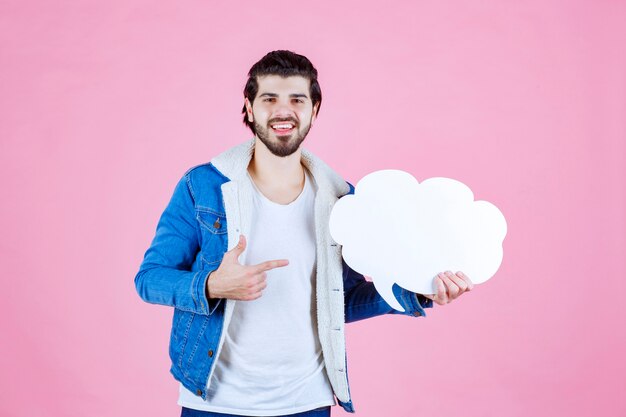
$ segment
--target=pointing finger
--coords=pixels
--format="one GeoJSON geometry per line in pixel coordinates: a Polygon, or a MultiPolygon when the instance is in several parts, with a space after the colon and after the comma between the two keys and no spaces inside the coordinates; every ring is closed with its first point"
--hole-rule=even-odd
{"type": "Polygon", "coordinates": [[[258,273],[270,270],[275,268],[287,266],[289,262],[286,258],[281,260],[276,260],[266,261],[256,265],[254,265],[254,267],[257,273],[258,273]]]}

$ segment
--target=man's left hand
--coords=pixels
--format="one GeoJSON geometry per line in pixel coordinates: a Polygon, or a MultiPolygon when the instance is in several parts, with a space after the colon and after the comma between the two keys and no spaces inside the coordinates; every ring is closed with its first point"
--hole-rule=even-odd
{"type": "Polygon", "coordinates": [[[437,293],[433,295],[427,294],[423,294],[423,296],[432,300],[439,305],[444,305],[449,303],[460,296],[464,293],[473,289],[474,285],[468,277],[460,271],[454,274],[450,271],[446,271],[446,272],[438,274],[434,281],[437,289],[437,293]]]}

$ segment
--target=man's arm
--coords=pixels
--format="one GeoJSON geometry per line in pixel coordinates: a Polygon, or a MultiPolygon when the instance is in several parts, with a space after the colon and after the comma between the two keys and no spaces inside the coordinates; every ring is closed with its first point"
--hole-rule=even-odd
{"type": "Polygon", "coordinates": [[[420,294],[413,293],[394,284],[393,291],[396,298],[405,310],[404,312],[398,311],[389,306],[376,290],[373,283],[366,280],[363,275],[353,270],[342,259],[343,269],[344,297],[345,323],[356,321],[385,314],[399,314],[418,317],[426,315],[424,308],[431,308],[434,302],[420,294]]]}
{"type": "Polygon", "coordinates": [[[175,307],[181,310],[204,314],[211,314],[219,303],[219,299],[208,299],[205,289],[207,280],[210,270],[191,271],[191,267],[199,250],[199,232],[195,214],[194,202],[189,187],[187,174],[178,183],[170,200],[158,223],[155,237],[145,255],[139,270],[135,277],[136,291],[145,302],[175,307]]]}

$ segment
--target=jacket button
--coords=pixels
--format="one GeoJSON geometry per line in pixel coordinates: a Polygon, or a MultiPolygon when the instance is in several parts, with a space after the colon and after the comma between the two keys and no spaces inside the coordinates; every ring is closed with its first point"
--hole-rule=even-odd
{"type": "Polygon", "coordinates": [[[198,389],[196,392],[197,395],[200,396],[202,395],[202,390],[198,389]]]}
{"type": "Polygon", "coordinates": [[[218,229],[221,227],[221,223],[219,221],[219,217],[214,223],[213,227],[214,226],[217,230],[218,229]]]}
{"type": "Polygon", "coordinates": [[[208,352],[208,356],[211,357],[213,356],[213,350],[209,350],[208,352]]]}

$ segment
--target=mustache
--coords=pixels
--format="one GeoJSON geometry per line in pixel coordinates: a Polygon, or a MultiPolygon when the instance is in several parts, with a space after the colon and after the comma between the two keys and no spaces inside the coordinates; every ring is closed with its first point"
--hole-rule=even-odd
{"type": "Polygon", "coordinates": [[[290,118],[275,118],[277,119],[272,119],[268,121],[268,126],[270,126],[272,124],[283,122],[288,122],[293,123],[296,128],[299,124],[296,119],[290,118]]]}

